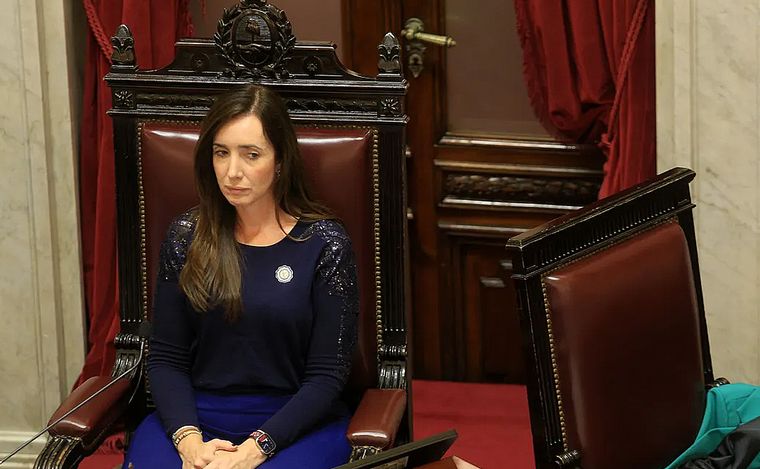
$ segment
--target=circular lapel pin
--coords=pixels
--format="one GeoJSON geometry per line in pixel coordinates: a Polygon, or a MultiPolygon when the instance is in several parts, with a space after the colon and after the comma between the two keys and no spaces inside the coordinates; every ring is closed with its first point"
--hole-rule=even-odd
{"type": "Polygon", "coordinates": [[[276,269],[275,274],[275,278],[281,283],[287,283],[291,281],[293,277],[293,271],[291,267],[287,265],[281,265],[276,269]]]}

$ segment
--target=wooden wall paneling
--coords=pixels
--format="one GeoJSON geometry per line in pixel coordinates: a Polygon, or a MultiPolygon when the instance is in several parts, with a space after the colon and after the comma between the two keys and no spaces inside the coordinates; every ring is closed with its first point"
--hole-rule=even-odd
{"type": "Polygon", "coordinates": [[[439,228],[441,236],[441,285],[445,287],[441,291],[442,340],[447,346],[442,352],[442,358],[454,366],[444,367],[442,379],[463,381],[524,383],[524,364],[518,315],[513,311],[516,304],[514,288],[509,279],[511,264],[506,258],[503,240],[524,230],[509,228],[494,229],[469,225],[441,224],[439,228]]]}
{"type": "Polygon", "coordinates": [[[503,314],[503,311],[484,312],[481,293],[481,279],[497,280],[503,284],[503,280],[485,276],[478,251],[483,249],[483,246],[470,245],[463,243],[457,243],[459,247],[459,269],[462,274],[458,291],[459,300],[457,305],[463,320],[464,331],[464,341],[461,345],[466,358],[465,362],[464,381],[478,381],[483,379],[483,363],[484,349],[490,346],[486,341],[484,335],[484,319],[492,314],[503,314]]]}
{"type": "Polygon", "coordinates": [[[580,169],[479,161],[459,161],[438,159],[434,162],[439,195],[438,200],[439,207],[466,210],[532,210],[538,212],[554,212],[561,214],[595,201],[600,185],[600,175],[598,171],[580,169]]]}

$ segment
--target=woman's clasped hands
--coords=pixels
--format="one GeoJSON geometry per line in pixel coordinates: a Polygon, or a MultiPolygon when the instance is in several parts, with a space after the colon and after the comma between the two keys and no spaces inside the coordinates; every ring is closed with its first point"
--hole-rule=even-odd
{"type": "Polygon", "coordinates": [[[226,440],[214,439],[204,443],[199,435],[190,435],[181,442],[177,448],[182,462],[182,469],[254,469],[264,462],[266,458],[253,441],[249,440],[237,446],[226,440]]]}

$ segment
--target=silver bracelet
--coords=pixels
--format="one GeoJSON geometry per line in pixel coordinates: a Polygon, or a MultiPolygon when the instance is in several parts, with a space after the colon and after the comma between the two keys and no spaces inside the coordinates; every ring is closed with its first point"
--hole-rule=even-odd
{"type": "Polygon", "coordinates": [[[174,446],[178,449],[179,444],[183,439],[192,434],[196,434],[202,436],[200,430],[194,427],[191,427],[181,432],[180,434],[173,438],[173,442],[174,446]]]}

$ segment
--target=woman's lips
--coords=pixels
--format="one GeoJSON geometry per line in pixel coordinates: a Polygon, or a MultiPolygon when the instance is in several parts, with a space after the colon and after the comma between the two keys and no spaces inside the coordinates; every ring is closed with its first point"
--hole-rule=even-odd
{"type": "Polygon", "coordinates": [[[242,188],[226,186],[227,187],[225,187],[228,192],[237,194],[246,192],[250,189],[248,188],[242,188]]]}

